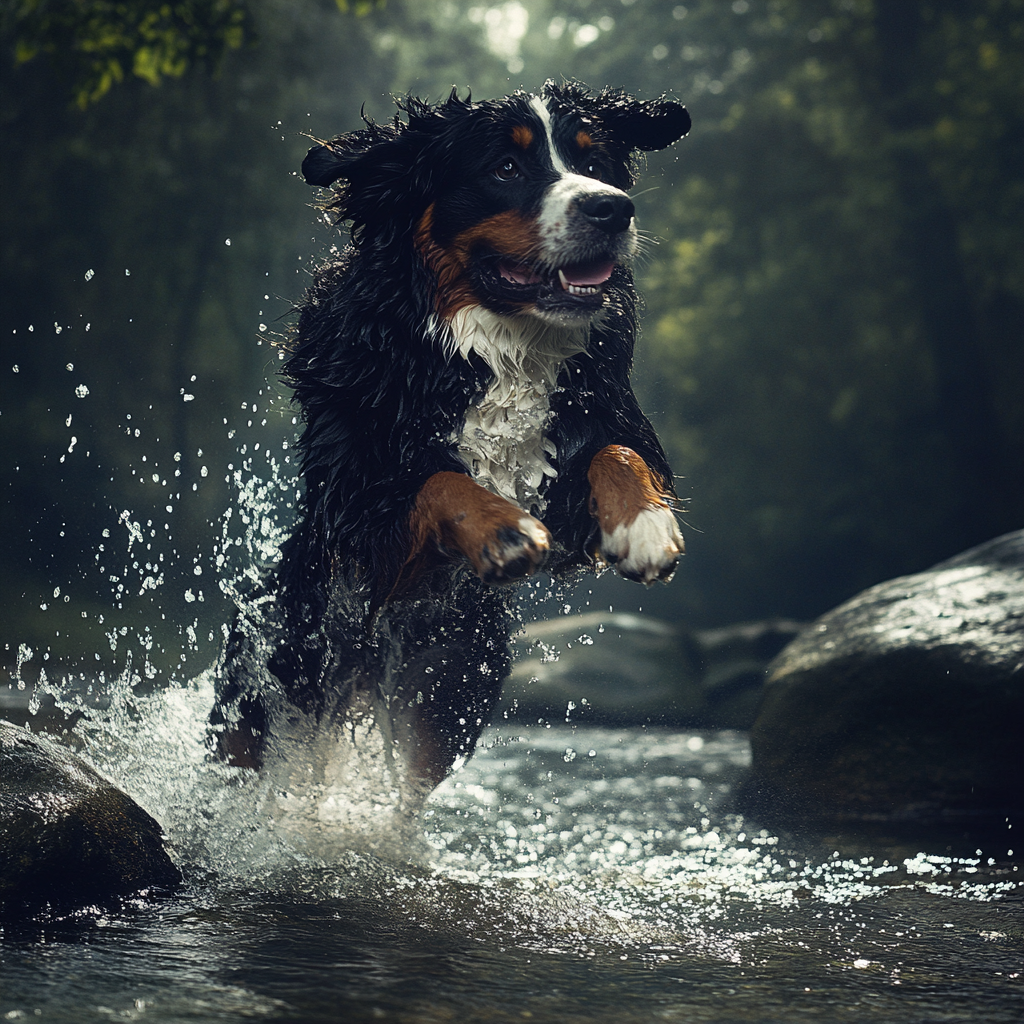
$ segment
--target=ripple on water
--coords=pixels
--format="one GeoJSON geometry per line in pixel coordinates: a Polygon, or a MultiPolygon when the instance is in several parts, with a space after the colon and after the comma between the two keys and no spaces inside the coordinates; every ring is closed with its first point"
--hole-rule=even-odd
{"type": "MultiPolygon", "coordinates": [[[[1021,892],[1013,856],[953,855],[944,848],[920,849],[904,840],[880,840],[872,850],[850,837],[804,837],[776,834],[731,812],[731,795],[750,759],[747,738],[738,732],[690,733],[651,728],[613,729],[504,723],[486,732],[475,756],[437,790],[418,819],[396,811],[388,763],[379,753],[356,766],[331,762],[338,743],[306,743],[263,777],[208,762],[204,718],[212,697],[210,679],[201,677],[188,686],[138,700],[133,716],[114,715],[83,729],[90,758],[162,821],[177,856],[195,871],[246,884],[302,884],[348,887],[383,883],[417,902],[419,916],[451,920],[454,904],[486,908],[485,919],[504,908],[503,936],[518,931],[517,921],[531,920],[523,940],[532,942],[538,921],[549,921],[554,936],[585,920],[590,934],[600,932],[617,941],[673,944],[716,923],[755,914],[759,930],[799,908],[843,908],[911,892],[950,901],[994,902],[1021,892]]],[[[460,919],[478,932],[485,926],[467,910],[460,919]]]]}

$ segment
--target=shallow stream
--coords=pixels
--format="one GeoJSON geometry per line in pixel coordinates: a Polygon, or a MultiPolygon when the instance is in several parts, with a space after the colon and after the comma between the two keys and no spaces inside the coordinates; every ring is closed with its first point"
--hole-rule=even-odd
{"type": "MultiPolygon", "coordinates": [[[[203,450],[175,450],[143,408],[126,413],[120,426],[131,462],[102,467],[102,474],[160,499],[137,512],[116,501],[82,510],[97,543],[83,554],[83,598],[60,576],[30,602],[46,620],[47,643],[33,651],[9,622],[5,651],[14,667],[0,706],[19,725],[56,721],[31,688],[92,710],[68,739],[162,823],[187,884],[173,897],[0,929],[0,1020],[193,1022],[750,1021],[1013,1022],[1024,1021],[1024,839],[1006,822],[982,834],[893,832],[882,826],[848,835],[790,834],[734,814],[733,795],[750,756],[746,735],[501,721],[485,733],[476,755],[436,792],[417,821],[396,815],[386,786],[367,792],[332,783],[329,749],[297,751],[262,779],[208,761],[203,735],[213,687],[196,663],[213,657],[221,639],[212,606],[218,585],[232,599],[276,552],[294,490],[287,445],[266,426],[276,400],[261,393],[236,426],[223,420],[238,457],[227,469],[235,500],[210,530],[214,545],[175,537],[177,519],[212,486],[203,450]],[[57,655],[70,634],[88,656],[90,676],[66,674],[57,655]]],[[[70,489],[104,432],[90,426],[87,376],[76,369],[66,407],[52,410],[57,445],[44,465],[29,465],[17,454],[14,472],[57,473],[70,489]]]]}
{"type": "Polygon", "coordinates": [[[345,798],[313,787],[303,797],[203,760],[201,737],[206,686],[201,683],[151,699],[134,722],[86,729],[88,756],[163,821],[188,884],[178,896],[6,931],[0,944],[0,1019],[76,1022],[107,1021],[785,1021],[1014,1022],[1024,1019],[1024,888],[1009,829],[979,840],[961,836],[793,836],[771,831],[730,812],[731,795],[750,757],[745,735],[504,723],[486,733],[478,754],[435,793],[419,821],[404,831],[387,811],[367,805],[350,815],[343,830],[323,808],[345,798]]]}

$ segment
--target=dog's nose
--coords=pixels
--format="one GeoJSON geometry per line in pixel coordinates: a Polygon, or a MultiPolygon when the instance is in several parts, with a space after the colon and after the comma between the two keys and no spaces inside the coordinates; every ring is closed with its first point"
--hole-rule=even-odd
{"type": "Polygon", "coordinates": [[[622,232],[628,228],[635,212],[634,204],[628,196],[604,193],[598,193],[581,199],[579,206],[580,212],[594,226],[610,234],[622,232]]]}

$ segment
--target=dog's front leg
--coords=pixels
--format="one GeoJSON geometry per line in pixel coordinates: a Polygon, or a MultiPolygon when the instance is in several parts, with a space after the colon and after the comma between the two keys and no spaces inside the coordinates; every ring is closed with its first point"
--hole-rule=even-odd
{"type": "Polygon", "coordinates": [[[670,504],[666,488],[658,482],[643,459],[631,449],[620,445],[610,445],[598,452],[591,461],[587,477],[591,487],[590,510],[600,526],[600,542],[596,554],[599,559],[614,565],[618,573],[627,578],[648,584],[670,578],[684,549],[684,542],[670,504]]]}
{"type": "Polygon", "coordinates": [[[488,583],[499,583],[531,575],[543,565],[550,551],[551,539],[549,531],[542,523],[509,501],[489,492],[466,475],[456,472],[438,472],[429,478],[419,492],[410,520],[412,544],[408,567],[435,554],[465,556],[481,579],[488,583]]]}

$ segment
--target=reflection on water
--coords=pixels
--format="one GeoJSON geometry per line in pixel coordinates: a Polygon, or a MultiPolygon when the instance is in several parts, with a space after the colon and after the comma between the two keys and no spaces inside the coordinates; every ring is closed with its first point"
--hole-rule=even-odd
{"type": "Polygon", "coordinates": [[[1018,1022],[1024,1017],[1024,895],[1008,829],[978,840],[962,837],[786,836],[730,812],[730,798],[749,756],[745,736],[504,723],[488,732],[476,756],[436,792],[421,819],[405,827],[365,802],[360,837],[352,814],[341,831],[322,807],[343,801],[324,772],[303,791],[294,768],[258,783],[244,773],[205,763],[201,727],[209,695],[205,683],[144,700],[133,718],[85,729],[90,757],[165,822],[176,856],[187,865],[191,884],[179,897],[7,934],[1,947],[0,1010],[8,1019],[91,1020],[706,1021],[868,1020],[1018,1022]]]}

